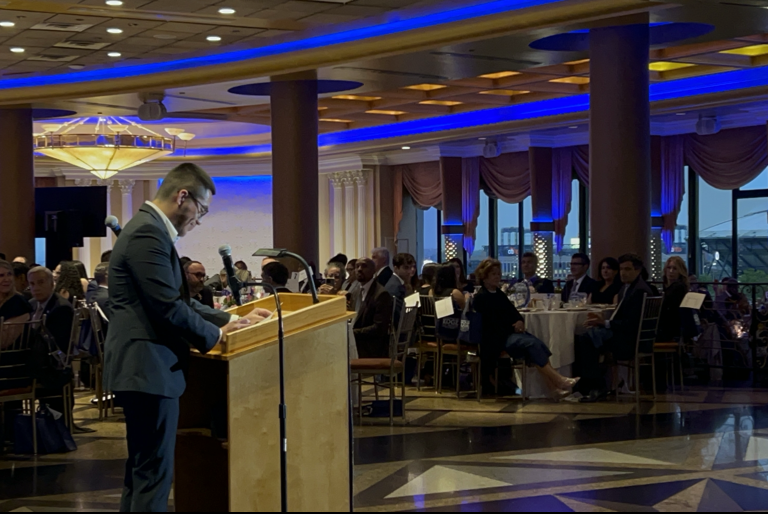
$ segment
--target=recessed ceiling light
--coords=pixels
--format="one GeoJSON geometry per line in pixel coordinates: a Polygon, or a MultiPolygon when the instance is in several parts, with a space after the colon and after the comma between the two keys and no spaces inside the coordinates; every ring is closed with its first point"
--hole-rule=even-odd
{"type": "Polygon", "coordinates": [[[377,114],[395,116],[406,114],[406,112],[404,111],[386,110],[369,110],[365,112],[368,114],[377,114]]]}
{"type": "Polygon", "coordinates": [[[577,129],[580,127],[576,126],[571,126],[567,128],[571,129],[577,129]]]}
{"type": "Polygon", "coordinates": [[[680,113],[676,113],[677,116],[684,116],[687,114],[683,112],[680,113]]]}
{"type": "Polygon", "coordinates": [[[450,101],[430,100],[422,101],[418,104],[424,105],[447,106],[453,106],[462,105],[464,102],[454,101],[450,101]]]}
{"type": "Polygon", "coordinates": [[[691,67],[695,66],[694,64],[675,62],[670,62],[658,61],[660,62],[649,63],[649,70],[659,72],[669,71],[691,67]]]}
{"type": "Polygon", "coordinates": [[[218,42],[222,40],[223,39],[219,36],[213,35],[209,35],[211,36],[207,36],[206,40],[210,42],[218,42]]]}
{"type": "Polygon", "coordinates": [[[74,64],[69,66],[70,69],[77,70],[83,69],[86,66],[82,64],[74,64]]]}
{"type": "Polygon", "coordinates": [[[562,83],[575,84],[579,85],[588,84],[590,81],[589,77],[574,76],[570,77],[566,77],[555,79],[550,80],[549,82],[554,83],[562,83]]]}
{"type": "Polygon", "coordinates": [[[412,148],[408,146],[404,146],[403,145],[402,150],[409,150],[412,148]]]}
{"type": "Polygon", "coordinates": [[[478,140],[485,141],[486,139],[485,137],[481,137],[477,139],[480,139],[478,140]]]}
{"type": "Polygon", "coordinates": [[[482,91],[478,94],[488,95],[505,96],[510,96],[528,94],[530,93],[530,91],[522,90],[515,90],[497,89],[499,90],[494,90],[482,91]]]}
{"type": "Polygon", "coordinates": [[[112,6],[121,6],[123,5],[123,1],[121,0],[107,0],[106,3],[107,5],[112,6]]]}
{"type": "Polygon", "coordinates": [[[14,47],[10,49],[11,52],[16,53],[24,53],[25,51],[25,49],[20,47],[14,47]]]}
{"type": "Polygon", "coordinates": [[[0,21],[0,27],[10,28],[15,26],[15,23],[10,21],[0,21]]]}
{"type": "Polygon", "coordinates": [[[225,8],[221,8],[218,10],[219,14],[226,15],[231,15],[236,13],[235,9],[231,8],[223,7],[225,8]]]}
{"type": "Polygon", "coordinates": [[[432,84],[419,84],[417,85],[408,86],[401,89],[424,91],[430,91],[442,89],[448,87],[444,85],[432,84]]]}
{"type": "Polygon", "coordinates": [[[489,79],[499,79],[522,74],[520,72],[508,71],[504,71],[502,72],[493,73],[481,75],[478,77],[489,79]]]}
{"type": "Polygon", "coordinates": [[[107,31],[108,33],[113,34],[122,34],[123,32],[123,30],[119,28],[114,28],[108,28],[107,31]]]}
{"type": "Polygon", "coordinates": [[[341,119],[329,118],[321,118],[318,120],[322,122],[341,123],[352,123],[352,120],[341,119]]]}
{"type": "Polygon", "coordinates": [[[107,54],[109,57],[116,58],[120,57],[123,55],[119,52],[110,52],[107,54]]]}
{"type": "Polygon", "coordinates": [[[379,100],[381,99],[381,97],[375,96],[348,95],[339,95],[331,97],[334,99],[345,100],[366,101],[367,102],[379,100]]]}
{"type": "Polygon", "coordinates": [[[173,40],[177,38],[177,36],[172,34],[157,34],[153,36],[153,37],[157,39],[166,40],[173,40]]]}

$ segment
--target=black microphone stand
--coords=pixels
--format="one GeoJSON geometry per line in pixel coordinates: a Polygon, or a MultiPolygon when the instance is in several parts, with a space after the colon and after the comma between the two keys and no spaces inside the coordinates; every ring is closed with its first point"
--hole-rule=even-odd
{"type": "MultiPolygon", "coordinates": [[[[285,400],[284,354],[284,328],[282,310],[278,294],[276,289],[273,285],[260,281],[242,283],[236,277],[234,279],[239,284],[238,290],[246,287],[259,286],[263,287],[271,292],[275,299],[278,318],[279,386],[280,403],[279,408],[280,440],[280,468],[281,490],[281,512],[288,512],[287,487],[287,431],[286,427],[287,413],[287,408],[285,400]]],[[[239,297],[238,305],[242,305],[242,301],[239,297]]]]}

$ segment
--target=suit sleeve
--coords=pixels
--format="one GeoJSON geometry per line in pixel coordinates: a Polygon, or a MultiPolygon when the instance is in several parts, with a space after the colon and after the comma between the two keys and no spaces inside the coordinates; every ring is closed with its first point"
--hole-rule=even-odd
{"type": "Polygon", "coordinates": [[[373,325],[354,330],[355,336],[359,335],[363,337],[377,335],[382,336],[388,334],[391,321],[393,306],[393,299],[391,295],[386,292],[384,292],[375,299],[375,312],[373,325]]]}
{"type": "Polygon", "coordinates": [[[643,290],[638,289],[632,292],[632,296],[624,301],[628,303],[625,312],[627,312],[627,316],[622,316],[621,319],[615,319],[610,322],[611,326],[610,328],[615,331],[627,331],[636,332],[639,328],[641,312],[643,306],[644,294],[650,297],[652,295],[643,290]]]}
{"type": "Polygon", "coordinates": [[[551,280],[547,279],[545,279],[542,283],[540,291],[540,294],[554,294],[555,292],[554,284],[551,280]]]}
{"type": "Polygon", "coordinates": [[[220,328],[223,327],[229,323],[232,317],[229,313],[219,310],[213,309],[203,304],[195,299],[191,299],[190,305],[193,309],[196,312],[206,320],[220,328]]]}
{"type": "Polygon", "coordinates": [[[63,352],[67,352],[69,347],[73,320],[74,318],[74,310],[72,306],[68,304],[62,304],[53,309],[47,316],[45,326],[54,338],[59,349],[63,352]]]}
{"type": "Polygon", "coordinates": [[[142,293],[142,301],[146,306],[146,312],[158,323],[172,329],[196,348],[203,353],[210,351],[219,341],[220,331],[216,325],[206,320],[183,300],[180,291],[173,287],[173,269],[171,265],[171,249],[166,240],[167,236],[150,223],[139,228],[133,235],[130,252],[127,258],[128,265],[137,284],[137,289],[142,293]]]}

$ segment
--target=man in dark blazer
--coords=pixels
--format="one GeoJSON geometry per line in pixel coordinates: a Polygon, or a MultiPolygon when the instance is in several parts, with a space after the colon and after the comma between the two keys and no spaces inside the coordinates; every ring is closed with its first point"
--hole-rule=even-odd
{"type": "Polygon", "coordinates": [[[537,276],[538,258],[533,252],[527,252],[522,255],[521,262],[521,270],[523,273],[523,278],[517,282],[528,281],[538,294],[554,294],[555,290],[553,282],[550,279],[537,276]]]}
{"type": "Polygon", "coordinates": [[[105,262],[101,262],[95,269],[94,274],[94,281],[97,285],[96,289],[87,293],[86,296],[86,300],[89,304],[96,303],[108,321],[110,317],[109,308],[108,272],[109,263],[105,262]]]}
{"type": "MultiPolygon", "coordinates": [[[[639,327],[645,297],[653,297],[653,292],[641,276],[643,263],[639,255],[627,254],[619,258],[621,279],[623,286],[619,293],[619,303],[611,319],[605,319],[601,316],[591,317],[584,325],[589,328],[586,333],[576,337],[576,360],[575,373],[582,378],[578,386],[582,393],[590,393],[581,401],[590,402],[599,401],[607,396],[604,371],[600,367],[600,356],[610,353],[618,360],[628,360],[634,358],[639,327]]],[[[652,348],[640,349],[645,352],[652,351],[652,348]]]]}
{"type": "Polygon", "coordinates": [[[568,302],[572,293],[582,293],[588,296],[592,293],[592,289],[597,282],[587,275],[591,263],[589,257],[582,253],[577,253],[572,256],[570,266],[572,279],[567,281],[566,285],[562,292],[561,299],[564,302],[568,302]]]}
{"type": "Polygon", "coordinates": [[[379,284],[386,287],[390,281],[394,274],[394,272],[390,266],[390,253],[388,249],[381,247],[373,249],[372,254],[372,260],[375,266],[375,277],[379,284]]]}
{"type": "Polygon", "coordinates": [[[45,326],[52,336],[60,350],[66,354],[69,349],[74,313],[72,304],[54,291],[54,281],[52,272],[48,269],[43,267],[35,267],[28,272],[28,280],[33,299],[30,303],[33,310],[32,320],[37,321],[45,319],[45,326]]]}
{"type": "Polygon", "coordinates": [[[249,322],[259,321],[263,312],[255,312],[247,321],[216,311],[190,299],[189,291],[174,243],[197,226],[208,212],[215,185],[205,171],[193,164],[181,164],[165,177],[154,201],[145,203],[124,228],[114,247],[108,274],[111,313],[110,328],[105,345],[104,388],[115,393],[124,410],[129,454],[120,511],[129,512],[166,511],[173,476],[175,439],[179,414],[179,399],[186,387],[185,375],[191,346],[204,353],[211,350],[226,334],[249,322]]]}
{"type": "Polygon", "coordinates": [[[392,318],[393,298],[387,291],[375,278],[375,263],[370,259],[363,258],[358,260],[356,267],[356,275],[361,287],[355,299],[357,315],[354,326],[354,332],[359,358],[389,358],[389,335],[392,318]]]}

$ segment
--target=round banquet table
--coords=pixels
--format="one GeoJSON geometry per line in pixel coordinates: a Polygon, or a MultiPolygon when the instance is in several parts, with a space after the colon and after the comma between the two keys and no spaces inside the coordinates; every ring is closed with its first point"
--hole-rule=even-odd
{"type": "MultiPolygon", "coordinates": [[[[582,327],[590,312],[603,312],[606,318],[610,318],[610,311],[590,308],[586,310],[565,310],[521,312],[525,321],[526,331],[545,343],[551,352],[550,363],[562,376],[572,377],[572,366],[575,361],[575,346],[574,339],[577,328],[582,327]]],[[[543,377],[533,369],[529,369],[526,395],[533,398],[547,397],[550,391],[543,377]]],[[[520,372],[516,371],[517,384],[520,384],[522,378],[520,372]]]]}

